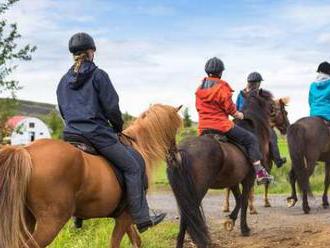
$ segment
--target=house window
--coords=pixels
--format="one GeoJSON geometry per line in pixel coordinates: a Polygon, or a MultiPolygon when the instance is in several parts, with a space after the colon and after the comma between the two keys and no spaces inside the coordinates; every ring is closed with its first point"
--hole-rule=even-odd
{"type": "Polygon", "coordinates": [[[31,122],[29,124],[29,128],[34,128],[35,127],[35,123],[31,122]]]}
{"type": "Polygon", "coordinates": [[[41,132],[38,134],[42,136],[42,135],[45,133],[41,132]]]}

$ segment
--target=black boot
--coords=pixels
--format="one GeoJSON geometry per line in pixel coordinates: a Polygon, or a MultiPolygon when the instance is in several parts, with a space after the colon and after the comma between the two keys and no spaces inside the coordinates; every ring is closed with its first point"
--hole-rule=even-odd
{"type": "Polygon", "coordinates": [[[77,217],[73,217],[74,224],[75,228],[79,229],[82,228],[83,222],[83,220],[77,217]]]}
{"type": "Polygon", "coordinates": [[[280,160],[275,161],[275,163],[277,167],[277,168],[281,168],[287,161],[288,160],[284,157],[282,158],[278,159],[280,160]]]}
{"type": "Polygon", "coordinates": [[[166,213],[158,213],[152,212],[154,213],[150,215],[150,219],[149,220],[145,222],[139,223],[136,225],[138,229],[139,232],[142,233],[146,231],[148,229],[158,224],[163,221],[166,216],[166,213]]]}

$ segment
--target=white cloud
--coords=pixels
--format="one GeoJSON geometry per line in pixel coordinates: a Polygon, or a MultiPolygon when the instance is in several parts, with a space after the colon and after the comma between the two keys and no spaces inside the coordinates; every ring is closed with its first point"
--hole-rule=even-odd
{"type": "MultiPolygon", "coordinates": [[[[269,20],[263,23],[246,23],[230,25],[230,19],[222,26],[220,31],[215,33],[207,23],[218,23],[216,17],[210,18],[196,17],[188,23],[178,22],[176,36],[168,37],[159,30],[160,39],[156,40],[149,37],[137,38],[127,38],[121,26],[109,26],[90,27],[89,22],[97,23],[97,17],[95,10],[85,11],[92,2],[84,1],[80,3],[81,15],[75,17],[77,1],[67,1],[63,7],[59,2],[48,0],[35,0],[32,5],[30,1],[20,1],[7,17],[18,22],[20,31],[24,37],[21,41],[39,45],[32,62],[22,63],[14,75],[25,87],[19,94],[20,98],[56,103],[55,91],[58,81],[71,64],[71,58],[67,50],[67,43],[70,35],[82,29],[92,33],[95,37],[97,46],[96,63],[108,72],[121,97],[121,109],[136,115],[148,107],[150,103],[161,102],[176,105],[184,104],[189,107],[193,118],[198,119],[194,106],[194,92],[204,74],[204,64],[209,57],[218,56],[224,60],[226,68],[224,79],[231,83],[237,94],[238,90],[244,87],[247,74],[252,71],[260,71],[265,79],[262,87],[272,90],[275,96],[291,96],[290,111],[290,119],[294,120],[308,114],[307,96],[309,83],[313,80],[315,69],[320,61],[326,60],[324,52],[328,46],[322,46],[329,38],[327,34],[320,35],[314,43],[308,44],[287,31],[295,28],[297,23],[307,35],[313,35],[314,26],[307,21],[305,14],[310,18],[316,18],[316,27],[330,22],[325,17],[325,10],[311,6],[290,6],[283,10],[283,17],[267,16],[269,20]],[[62,20],[73,21],[73,25],[64,25],[62,20]],[[320,16],[315,15],[319,10],[320,16]],[[108,32],[112,34],[110,39],[108,32]]],[[[105,6],[98,2],[93,3],[98,7],[102,7],[110,12],[114,10],[126,13],[128,8],[144,12],[148,15],[171,15],[176,12],[171,8],[159,6],[151,7],[134,5],[126,8],[118,3],[105,6]]],[[[113,21],[110,14],[109,21],[113,21]]],[[[274,9],[274,14],[279,10],[274,9]]]]}

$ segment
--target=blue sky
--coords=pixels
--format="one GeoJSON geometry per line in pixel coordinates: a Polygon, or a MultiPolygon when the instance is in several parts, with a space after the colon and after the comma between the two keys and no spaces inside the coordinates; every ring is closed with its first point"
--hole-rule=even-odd
{"type": "Polygon", "coordinates": [[[217,56],[224,61],[226,69],[223,77],[237,91],[245,86],[247,73],[258,70],[264,77],[263,87],[272,91],[276,97],[290,96],[289,116],[292,121],[308,114],[307,96],[309,84],[315,78],[317,65],[324,60],[330,60],[330,1],[263,1],[259,0],[231,1],[189,1],[185,0],[167,1],[157,1],[55,0],[21,0],[7,14],[6,18],[18,24],[22,36],[21,43],[27,42],[39,46],[31,62],[21,63],[13,76],[21,82],[24,88],[18,95],[20,98],[45,102],[56,103],[56,86],[61,77],[73,62],[66,46],[70,37],[74,32],[84,31],[90,33],[95,39],[97,47],[96,64],[108,72],[120,96],[121,109],[137,116],[152,103],[160,102],[175,105],[183,104],[189,108],[194,119],[198,120],[194,106],[194,92],[204,75],[204,64],[209,57],[217,56]]]}

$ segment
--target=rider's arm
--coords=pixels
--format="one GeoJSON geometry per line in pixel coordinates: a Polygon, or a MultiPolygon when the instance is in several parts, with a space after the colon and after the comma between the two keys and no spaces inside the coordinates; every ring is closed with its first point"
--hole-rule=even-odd
{"type": "Polygon", "coordinates": [[[226,88],[222,90],[221,89],[220,98],[220,104],[225,112],[225,113],[229,115],[234,116],[237,111],[237,110],[236,106],[232,100],[232,91],[230,88],[226,88]]]}
{"type": "Polygon", "coordinates": [[[311,93],[312,90],[310,86],[309,94],[309,98],[308,99],[309,102],[309,106],[310,108],[313,100],[312,91],[311,93]]]}
{"type": "Polygon", "coordinates": [[[98,70],[98,72],[96,76],[95,85],[97,89],[99,97],[99,99],[107,117],[116,132],[121,132],[123,127],[122,113],[121,112],[119,106],[119,98],[117,93],[113,86],[107,73],[101,70],[98,70]]]}

